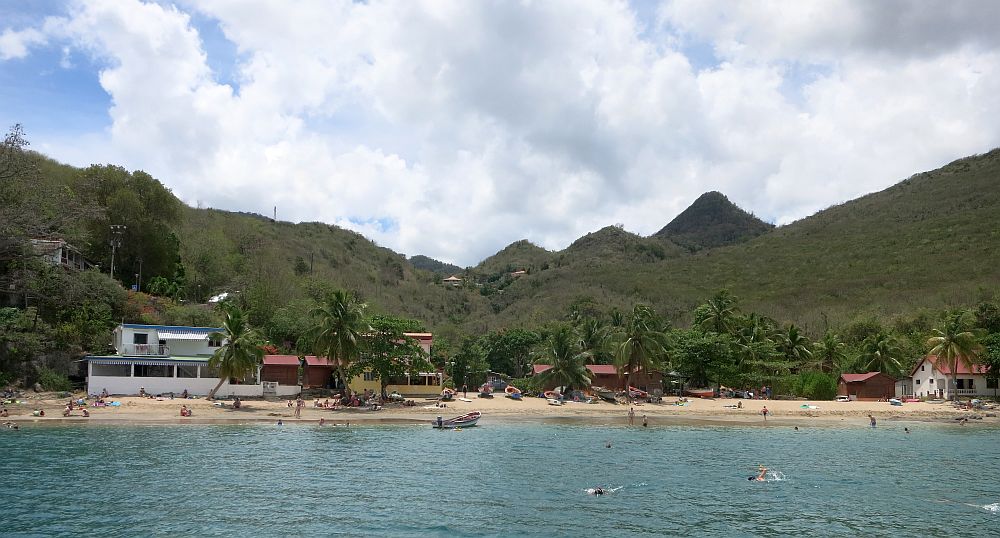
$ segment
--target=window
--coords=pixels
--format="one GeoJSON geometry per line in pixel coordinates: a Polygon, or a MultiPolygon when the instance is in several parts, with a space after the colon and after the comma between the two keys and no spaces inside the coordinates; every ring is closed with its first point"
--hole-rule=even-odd
{"type": "Polygon", "coordinates": [[[206,366],[202,366],[200,369],[200,378],[218,378],[219,373],[217,369],[206,366]]]}
{"type": "Polygon", "coordinates": [[[922,363],[921,366],[921,371],[924,371],[925,367],[922,363]]]}
{"type": "Polygon", "coordinates": [[[144,345],[148,343],[148,333],[133,333],[133,344],[142,344],[144,345]]]}
{"type": "Polygon", "coordinates": [[[208,346],[211,347],[221,347],[222,343],[222,338],[220,337],[212,337],[210,336],[208,340],[208,346]]]}
{"type": "Polygon", "coordinates": [[[173,365],[141,365],[137,364],[135,367],[135,377],[173,377],[173,365]]]}
{"type": "Polygon", "coordinates": [[[194,365],[177,365],[177,378],[198,378],[198,366],[194,365]]]}
{"type": "Polygon", "coordinates": [[[933,378],[929,380],[929,384],[934,384],[934,380],[935,381],[933,378]]]}
{"type": "Polygon", "coordinates": [[[373,371],[367,371],[365,372],[364,373],[364,381],[376,381],[377,379],[373,371]]]}
{"type": "Polygon", "coordinates": [[[986,388],[991,389],[997,389],[998,387],[998,379],[987,379],[986,382],[986,388]]]}
{"type": "Polygon", "coordinates": [[[92,376],[113,377],[131,377],[131,365],[126,364],[124,365],[96,364],[92,364],[92,376]]]}
{"type": "Polygon", "coordinates": [[[920,385],[921,381],[918,379],[915,380],[915,385],[920,385]]]}

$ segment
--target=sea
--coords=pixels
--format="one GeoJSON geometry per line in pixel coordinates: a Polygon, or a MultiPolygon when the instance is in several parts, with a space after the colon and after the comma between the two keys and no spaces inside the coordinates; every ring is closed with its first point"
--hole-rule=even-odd
{"type": "Polygon", "coordinates": [[[0,536],[546,536],[1000,536],[1000,428],[884,422],[875,429],[856,425],[814,427],[653,425],[649,428],[571,423],[494,424],[486,417],[474,428],[445,432],[422,425],[319,426],[314,424],[178,425],[23,425],[21,431],[0,430],[0,483],[5,491],[0,506],[0,536]],[[765,482],[749,481],[761,464],[769,469],[765,482]]]}

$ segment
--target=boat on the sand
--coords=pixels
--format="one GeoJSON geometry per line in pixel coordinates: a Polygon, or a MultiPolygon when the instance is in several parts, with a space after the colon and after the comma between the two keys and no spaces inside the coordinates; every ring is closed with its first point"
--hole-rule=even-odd
{"type": "Polygon", "coordinates": [[[595,392],[599,398],[608,402],[613,403],[617,403],[617,396],[614,391],[606,390],[595,390],[595,392]]]}
{"type": "Polygon", "coordinates": [[[469,427],[475,426],[478,421],[482,416],[482,413],[478,411],[474,411],[460,416],[445,420],[440,417],[436,420],[432,422],[432,427],[438,429],[449,429],[469,427]]]}
{"type": "Polygon", "coordinates": [[[561,406],[564,404],[561,400],[553,398],[549,398],[547,399],[548,405],[557,406],[561,406]]]}
{"type": "Polygon", "coordinates": [[[522,398],[522,394],[520,390],[513,386],[509,385],[505,388],[505,392],[507,397],[515,400],[519,400],[522,398]]]}
{"type": "Polygon", "coordinates": [[[685,392],[690,396],[701,398],[713,398],[715,394],[714,389],[690,389],[685,392]]]}

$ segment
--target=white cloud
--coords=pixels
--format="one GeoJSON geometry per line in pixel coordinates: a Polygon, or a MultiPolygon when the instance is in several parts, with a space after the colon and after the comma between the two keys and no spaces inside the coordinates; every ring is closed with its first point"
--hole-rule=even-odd
{"type": "Polygon", "coordinates": [[[65,16],[48,19],[40,30],[4,30],[0,54],[23,58],[31,44],[53,41],[87,52],[105,63],[99,82],[112,98],[111,127],[94,154],[120,156],[124,165],[148,169],[191,203],[266,213],[276,204],[280,218],[333,222],[357,230],[397,250],[470,265],[523,236],[550,248],[562,248],[580,235],[617,221],[640,233],[654,233],[703,191],[720,190],[755,213],[784,223],[963,155],[990,149],[1000,140],[996,95],[1000,87],[994,7],[976,3],[905,4],[766,2],[755,3],[669,2],[659,9],[660,25],[650,32],[625,2],[294,2],[209,0],[181,8],[130,1],[79,1],[65,16]],[[217,23],[237,50],[236,87],[218,82],[190,13],[217,23]],[[679,48],[692,40],[707,40],[723,63],[700,70],[679,48]]]}
{"type": "Polygon", "coordinates": [[[28,54],[30,47],[46,43],[46,36],[40,31],[33,28],[29,28],[24,30],[17,30],[7,29],[0,33],[0,60],[6,60],[22,58],[28,54]]]}

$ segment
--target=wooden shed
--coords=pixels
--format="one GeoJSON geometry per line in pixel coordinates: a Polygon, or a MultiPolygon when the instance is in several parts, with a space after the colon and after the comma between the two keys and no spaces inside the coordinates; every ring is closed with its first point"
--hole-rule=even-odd
{"type": "Polygon", "coordinates": [[[294,355],[265,355],[263,361],[261,372],[261,381],[276,382],[282,385],[298,385],[298,379],[300,362],[298,357],[294,355]]]}
{"type": "Polygon", "coordinates": [[[320,388],[333,387],[333,382],[332,375],[335,367],[325,357],[306,356],[303,384],[303,388],[320,388]]]}
{"type": "Polygon", "coordinates": [[[885,400],[895,396],[895,378],[880,372],[870,372],[859,374],[841,374],[838,385],[838,395],[847,396],[854,400],[865,400],[870,401],[885,400]]]}

